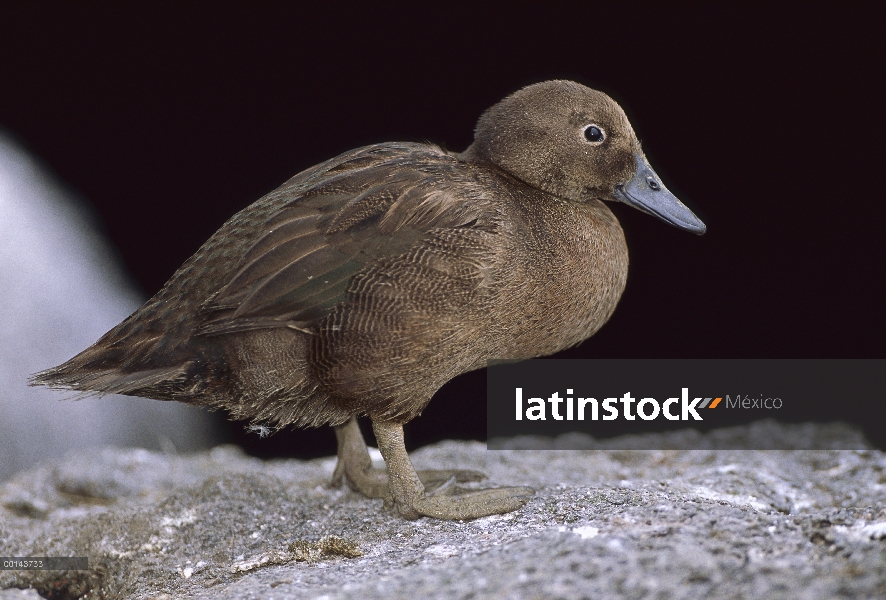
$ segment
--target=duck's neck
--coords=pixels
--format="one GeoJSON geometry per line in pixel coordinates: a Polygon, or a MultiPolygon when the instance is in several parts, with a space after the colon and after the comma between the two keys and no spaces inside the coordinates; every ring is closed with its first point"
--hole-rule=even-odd
{"type": "Polygon", "coordinates": [[[472,163],[493,163],[480,152],[476,143],[472,143],[467,149],[460,153],[451,153],[456,157],[463,162],[472,163]]]}

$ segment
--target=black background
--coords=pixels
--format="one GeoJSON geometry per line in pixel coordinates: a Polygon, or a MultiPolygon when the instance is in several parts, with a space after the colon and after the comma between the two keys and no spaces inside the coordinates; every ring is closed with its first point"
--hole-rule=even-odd
{"type": "MultiPolygon", "coordinates": [[[[21,4],[0,7],[0,123],[92,205],[141,291],[150,296],[227,218],[304,168],[360,145],[393,140],[434,141],[460,151],[471,142],[474,123],[484,109],[524,85],[552,78],[570,78],[609,93],[625,108],[651,162],[668,187],[706,222],[709,233],[699,239],[624,206],[613,207],[625,230],[632,258],[627,290],[612,320],[594,338],[560,356],[624,358],[884,358],[883,277],[884,172],[884,50],[881,16],[857,6],[679,4],[607,6],[588,3],[542,4],[530,10],[514,4],[427,3],[418,8],[319,3],[323,7],[265,3],[21,4]]],[[[406,431],[410,447],[449,437],[482,439],[485,434],[484,373],[466,375],[448,384],[406,431]]],[[[329,431],[281,433],[263,441],[232,426],[231,433],[253,453],[311,456],[335,450],[329,431]]]]}

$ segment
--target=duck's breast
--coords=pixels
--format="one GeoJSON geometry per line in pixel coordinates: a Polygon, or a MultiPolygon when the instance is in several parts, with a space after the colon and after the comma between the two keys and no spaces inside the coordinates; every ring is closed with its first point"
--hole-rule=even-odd
{"type": "Polygon", "coordinates": [[[507,279],[499,323],[494,326],[501,338],[500,355],[492,358],[526,358],[550,354],[572,346],[591,336],[611,317],[625,287],[628,267],[628,254],[623,232],[613,213],[599,200],[582,203],[570,202],[539,192],[521,195],[515,200],[510,250],[513,254],[513,271],[503,274],[507,279]]]}

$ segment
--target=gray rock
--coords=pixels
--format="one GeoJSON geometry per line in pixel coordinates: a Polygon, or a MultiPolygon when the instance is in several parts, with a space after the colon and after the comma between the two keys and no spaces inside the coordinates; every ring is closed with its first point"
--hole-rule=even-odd
{"type": "Polygon", "coordinates": [[[0,600],[40,600],[41,597],[35,589],[8,589],[6,590],[0,590],[0,600]]]}
{"type": "MultiPolygon", "coordinates": [[[[481,443],[449,442],[417,450],[412,457],[418,468],[457,466],[485,470],[494,485],[530,484],[539,491],[519,512],[467,522],[406,521],[382,511],[382,502],[327,486],[336,459],[259,461],[228,445],[190,456],[108,448],[81,454],[19,474],[0,487],[0,556],[89,556],[90,572],[0,571],[0,588],[30,587],[71,599],[93,589],[90,598],[353,598],[363,600],[378,598],[886,598],[886,454],[877,450],[663,451],[598,450],[487,451],[481,443]]],[[[826,439],[858,433],[823,425],[781,426],[772,423],[786,447],[803,442],[813,427],[826,439]]]]}
{"type": "Polygon", "coordinates": [[[141,301],[126,279],[112,250],[96,233],[86,209],[0,131],[0,381],[4,382],[0,389],[0,482],[17,471],[69,452],[102,445],[137,446],[158,449],[171,446],[186,451],[212,446],[214,419],[199,409],[180,404],[117,396],[70,401],[71,394],[27,386],[28,375],[59,364],[85,348],[138,307],[141,301]]]}

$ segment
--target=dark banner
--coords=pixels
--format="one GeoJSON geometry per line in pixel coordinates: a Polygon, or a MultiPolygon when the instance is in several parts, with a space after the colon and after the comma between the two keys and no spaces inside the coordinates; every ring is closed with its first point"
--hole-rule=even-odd
{"type": "MultiPolygon", "coordinates": [[[[663,437],[643,435],[675,431],[708,432],[770,419],[784,423],[826,423],[883,424],[886,361],[874,359],[783,360],[771,359],[613,359],[589,360],[539,359],[517,362],[491,362],[488,371],[488,444],[490,449],[513,447],[502,440],[516,436],[538,436],[531,447],[545,447],[562,448],[553,441],[566,434],[583,433],[597,440],[630,434],[628,445],[636,449],[656,449],[663,437]]],[[[780,441],[757,438],[744,438],[719,444],[743,449],[780,447],[780,441]]],[[[829,447],[826,440],[798,437],[790,446],[810,449],[829,447]]],[[[683,436],[683,447],[710,447],[710,442],[696,435],[683,436]]],[[[848,444],[863,449],[864,443],[860,440],[848,444]]]]}

